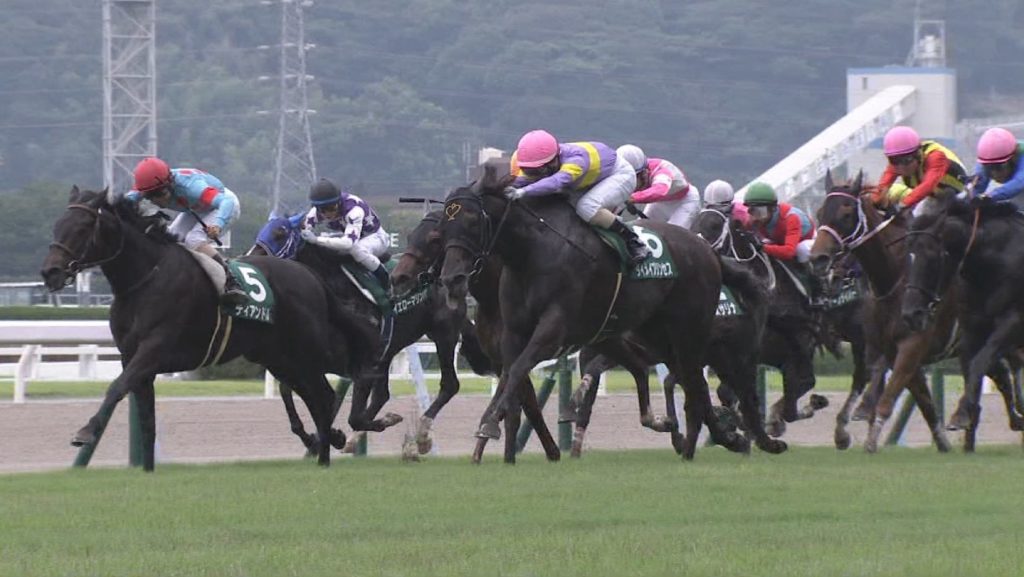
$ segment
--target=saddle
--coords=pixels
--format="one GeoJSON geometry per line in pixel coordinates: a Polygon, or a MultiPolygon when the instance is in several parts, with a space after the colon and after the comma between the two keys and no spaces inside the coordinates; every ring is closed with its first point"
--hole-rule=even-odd
{"type": "Polygon", "coordinates": [[[669,251],[665,249],[666,243],[655,231],[635,224],[631,224],[633,230],[648,246],[651,250],[651,255],[640,264],[630,268],[630,257],[629,252],[622,237],[614,232],[597,226],[591,225],[592,230],[596,232],[601,240],[613,251],[619,263],[621,271],[628,274],[628,278],[635,280],[676,278],[679,274],[678,269],[673,260],[669,251]]]}

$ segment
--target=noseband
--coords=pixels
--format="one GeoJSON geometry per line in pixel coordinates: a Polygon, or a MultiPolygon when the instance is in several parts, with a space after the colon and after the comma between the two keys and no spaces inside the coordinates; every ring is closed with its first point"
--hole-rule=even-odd
{"type": "Polygon", "coordinates": [[[97,209],[84,204],[68,204],[68,210],[81,210],[90,214],[95,218],[92,233],[79,254],[63,243],[55,241],[50,243],[49,247],[58,249],[70,258],[64,269],[66,277],[65,286],[72,284],[76,275],[82,271],[112,261],[120,255],[124,247],[124,234],[120,217],[114,213],[119,233],[119,244],[117,249],[112,255],[89,262],[83,262],[86,255],[96,244],[100,232],[101,220],[105,213],[102,208],[97,209]]]}
{"type": "Polygon", "coordinates": [[[848,235],[842,236],[835,229],[828,225],[820,225],[817,229],[831,235],[839,245],[841,252],[854,250],[879,233],[893,221],[895,217],[891,217],[885,220],[873,229],[869,229],[866,216],[860,198],[850,193],[842,191],[831,191],[826,196],[826,203],[829,197],[844,197],[852,200],[857,208],[857,222],[852,232],[848,235]]]}

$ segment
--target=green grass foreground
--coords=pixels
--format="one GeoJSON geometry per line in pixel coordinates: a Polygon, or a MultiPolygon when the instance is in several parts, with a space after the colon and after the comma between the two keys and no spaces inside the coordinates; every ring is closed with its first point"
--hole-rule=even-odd
{"type": "Polygon", "coordinates": [[[0,575],[351,576],[489,575],[614,576],[658,575],[775,576],[1004,576],[1024,574],[1022,474],[1024,457],[1017,447],[984,447],[977,455],[940,455],[929,449],[888,449],[880,455],[797,447],[778,457],[756,453],[746,459],[718,448],[699,450],[696,462],[682,463],[669,451],[593,452],[582,460],[548,464],[538,456],[525,457],[514,467],[503,466],[491,455],[483,466],[471,466],[466,458],[430,460],[410,466],[393,459],[338,460],[326,471],[307,461],[200,466],[160,465],[154,475],[135,470],[93,470],[0,476],[0,575]]]}
{"type": "MultiPolygon", "coordinates": [[[[258,380],[233,380],[181,381],[169,380],[158,380],[155,388],[157,397],[248,396],[263,395],[264,383],[258,380]]],[[[27,392],[28,399],[87,398],[102,397],[110,382],[86,381],[39,381],[28,383],[27,392]]],[[[825,375],[817,377],[816,392],[849,392],[850,377],[843,375],[825,375]]],[[[608,378],[608,391],[614,393],[630,393],[635,391],[634,381],[630,375],[623,371],[610,371],[608,378]]],[[[460,378],[460,392],[466,394],[490,393],[491,388],[491,378],[487,377],[460,378]]],[[[392,395],[400,396],[414,394],[414,386],[410,380],[392,380],[392,395]]],[[[959,394],[962,388],[962,378],[958,375],[945,375],[946,394],[959,394]]],[[[770,371],[767,374],[767,390],[782,393],[781,373],[770,371]]],[[[0,380],[0,400],[10,400],[13,396],[13,383],[9,380],[0,380]]],[[[432,396],[438,392],[437,379],[428,379],[427,386],[432,396]]],[[[654,393],[660,396],[661,388],[652,374],[651,386],[654,393]]],[[[717,380],[712,377],[709,381],[713,389],[717,385],[717,380]]],[[[536,378],[535,385],[539,387],[543,378],[536,378]]],[[[579,385],[578,378],[574,377],[573,386],[579,385]]]]}

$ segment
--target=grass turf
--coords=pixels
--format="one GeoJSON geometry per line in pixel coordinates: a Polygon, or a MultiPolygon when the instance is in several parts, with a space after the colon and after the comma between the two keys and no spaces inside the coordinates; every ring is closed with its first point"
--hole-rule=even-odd
{"type": "Polygon", "coordinates": [[[781,456],[730,454],[719,448],[700,450],[694,463],[682,463],[669,451],[593,452],[581,460],[550,464],[535,456],[524,457],[513,469],[490,459],[477,468],[464,459],[434,459],[412,466],[390,459],[339,460],[326,471],[307,461],[200,466],[163,465],[152,475],[135,470],[93,470],[0,476],[0,575],[187,575],[191,576],[336,575],[552,575],[561,576],[639,575],[908,576],[1024,575],[1022,496],[1017,481],[1024,472],[1024,459],[1019,448],[985,447],[976,455],[939,455],[930,449],[890,449],[879,455],[798,447],[781,456]]]}

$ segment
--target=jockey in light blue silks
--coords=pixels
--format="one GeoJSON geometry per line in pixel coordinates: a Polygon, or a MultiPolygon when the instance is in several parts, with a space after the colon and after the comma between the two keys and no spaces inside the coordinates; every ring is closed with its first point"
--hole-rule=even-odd
{"type": "Polygon", "coordinates": [[[210,257],[224,267],[226,277],[222,301],[228,304],[239,304],[248,300],[245,292],[228,269],[226,261],[213,244],[240,216],[240,206],[237,196],[223,185],[216,177],[199,169],[189,168],[170,169],[166,162],[154,157],[148,157],[139,162],[134,171],[134,188],[125,195],[125,201],[136,202],[144,198],[161,208],[179,212],[167,230],[183,241],[185,247],[210,257]]]}
{"type": "Polygon", "coordinates": [[[352,259],[372,273],[386,292],[390,292],[390,280],[388,272],[380,260],[390,247],[390,237],[382,227],[379,218],[369,205],[360,197],[341,190],[329,179],[323,179],[311,186],[309,197],[313,207],[307,215],[302,237],[305,241],[323,246],[340,253],[350,255],[352,259]],[[318,235],[312,230],[318,223],[323,223],[331,232],[318,235]]]}

